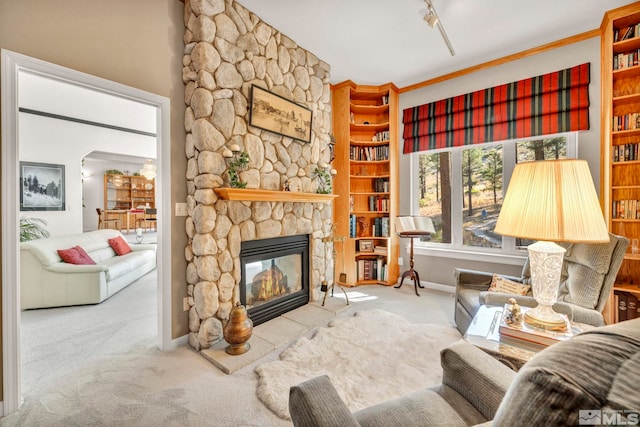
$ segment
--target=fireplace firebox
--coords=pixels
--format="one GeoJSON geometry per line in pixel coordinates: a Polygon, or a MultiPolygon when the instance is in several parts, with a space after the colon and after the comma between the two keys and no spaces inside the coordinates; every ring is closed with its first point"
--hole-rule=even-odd
{"type": "Polygon", "coordinates": [[[258,325],[294,309],[309,303],[309,235],[297,235],[242,242],[240,257],[242,276],[240,286],[240,302],[245,305],[254,325],[258,325]]]}

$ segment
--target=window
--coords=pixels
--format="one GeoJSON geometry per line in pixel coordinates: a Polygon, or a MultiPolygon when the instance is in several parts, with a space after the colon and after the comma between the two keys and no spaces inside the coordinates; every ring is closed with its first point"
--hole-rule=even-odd
{"type": "Polygon", "coordinates": [[[418,203],[416,208],[420,215],[430,216],[434,224],[437,233],[429,239],[431,244],[445,244],[449,248],[469,249],[485,251],[510,251],[524,248],[532,242],[504,237],[493,232],[503,201],[503,195],[515,163],[527,161],[576,157],[577,145],[577,133],[567,133],[543,138],[508,141],[413,154],[417,173],[412,180],[412,187],[418,203]]]}

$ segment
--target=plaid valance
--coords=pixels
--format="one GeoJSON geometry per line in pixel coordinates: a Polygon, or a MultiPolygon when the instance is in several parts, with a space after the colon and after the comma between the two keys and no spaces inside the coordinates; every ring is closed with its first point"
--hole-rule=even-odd
{"type": "Polygon", "coordinates": [[[588,88],[590,81],[590,63],[585,63],[571,68],[494,87],[406,109],[403,112],[404,134],[404,154],[413,152],[534,136],[589,129],[589,99],[588,88]]]}

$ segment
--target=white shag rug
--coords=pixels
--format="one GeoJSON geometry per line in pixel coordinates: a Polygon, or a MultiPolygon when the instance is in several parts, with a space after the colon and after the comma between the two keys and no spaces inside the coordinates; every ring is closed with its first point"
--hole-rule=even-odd
{"type": "Polygon", "coordinates": [[[320,375],[327,374],[340,396],[352,412],[441,383],[442,375],[439,351],[462,337],[455,327],[432,324],[412,324],[400,316],[378,309],[358,312],[353,317],[339,318],[329,323],[328,327],[319,329],[311,339],[304,337],[280,354],[280,360],[265,363],[255,368],[259,377],[257,395],[275,414],[284,419],[289,419],[288,400],[290,387],[320,375]]]}

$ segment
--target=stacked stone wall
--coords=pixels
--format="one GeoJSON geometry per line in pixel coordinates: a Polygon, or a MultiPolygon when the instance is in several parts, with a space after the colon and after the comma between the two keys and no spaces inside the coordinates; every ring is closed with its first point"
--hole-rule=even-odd
{"type": "Polygon", "coordinates": [[[321,203],[297,203],[277,201],[253,202],[219,200],[213,189],[229,185],[227,170],[229,159],[223,155],[234,145],[249,154],[250,164],[239,176],[252,189],[279,190],[286,185],[291,192],[315,192],[318,184],[312,172],[319,166],[329,163],[329,151],[331,115],[329,78],[330,66],[236,2],[221,0],[185,0],[185,23],[183,67],[186,110],[185,116],[187,169],[186,176],[188,189],[186,229],[189,239],[185,252],[187,263],[186,285],[190,303],[189,318],[189,342],[196,349],[207,348],[222,338],[222,323],[239,297],[241,241],[309,233],[311,244],[311,301],[318,299],[321,281],[331,276],[332,266],[321,237],[331,234],[332,205],[321,203]],[[259,86],[310,109],[312,113],[311,143],[307,143],[249,126],[250,87],[259,86]]]}

